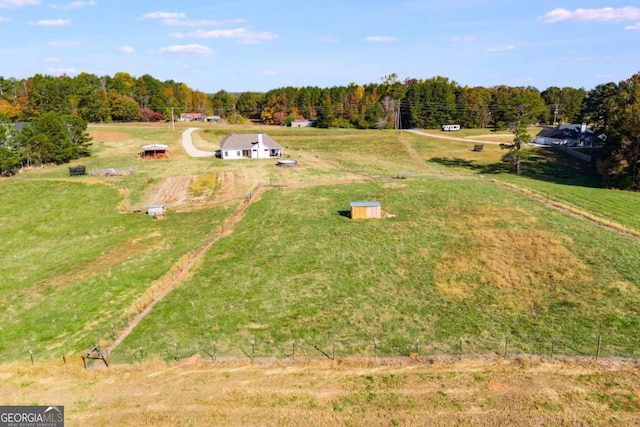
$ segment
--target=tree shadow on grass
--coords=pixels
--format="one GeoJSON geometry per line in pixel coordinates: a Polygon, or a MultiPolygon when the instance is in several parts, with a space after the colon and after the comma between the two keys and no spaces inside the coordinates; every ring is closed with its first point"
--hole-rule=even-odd
{"type": "Polygon", "coordinates": [[[505,163],[487,164],[478,164],[476,161],[457,158],[445,158],[440,157],[428,159],[429,161],[449,167],[462,168],[470,170],[480,174],[494,174],[505,173],[510,171],[509,165],[505,163]]]}
{"type": "MultiPolygon", "coordinates": [[[[567,154],[547,148],[539,148],[528,152],[526,158],[521,161],[521,176],[543,181],[561,184],[598,188],[602,188],[602,182],[595,169],[593,164],[579,160],[567,154]]],[[[490,164],[479,164],[477,161],[457,158],[431,158],[430,161],[449,167],[467,169],[479,174],[499,174],[512,172],[510,165],[505,162],[490,164]]]]}

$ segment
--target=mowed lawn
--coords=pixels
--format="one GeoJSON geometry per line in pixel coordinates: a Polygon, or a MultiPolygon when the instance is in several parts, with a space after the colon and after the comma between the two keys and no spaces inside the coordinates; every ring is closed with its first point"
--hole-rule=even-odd
{"type": "Polygon", "coordinates": [[[268,191],[251,207],[232,235],[215,245],[191,280],[168,296],[133,332],[114,356],[123,361],[134,361],[141,346],[147,355],[181,358],[196,353],[244,357],[248,355],[281,357],[302,354],[321,356],[320,350],[340,356],[479,353],[494,352],[531,353],[595,354],[599,336],[602,342],[601,355],[638,356],[639,350],[635,345],[635,332],[640,325],[638,305],[640,274],[640,242],[551,209],[488,181],[465,180],[409,179],[362,184],[268,191]],[[381,219],[354,221],[347,216],[350,200],[379,200],[387,217],[381,219]]]}
{"type": "MultiPolygon", "coordinates": [[[[107,345],[129,320],[126,314],[155,282],[177,265],[180,259],[202,245],[234,210],[234,204],[172,212],[163,221],[123,212],[145,200],[165,178],[187,176],[214,182],[218,171],[232,171],[237,179],[253,175],[272,188],[250,206],[233,233],[216,243],[186,281],[163,300],[112,355],[114,361],[129,362],[144,357],[181,358],[194,353],[236,356],[322,356],[319,350],[340,355],[476,354],[485,352],[595,354],[600,337],[602,355],[638,356],[635,338],[639,320],[640,249],[638,240],[620,235],[548,207],[494,182],[503,181],[555,197],[600,216],[613,211],[618,222],[630,227],[638,224],[637,195],[578,185],[579,175],[554,181],[553,159],[546,156],[547,167],[519,178],[504,173],[499,147],[486,145],[483,153],[472,152],[472,145],[389,131],[260,128],[284,145],[286,155],[301,161],[298,168],[276,168],[272,162],[224,162],[214,159],[189,159],[178,145],[182,129],[107,126],[94,128],[94,156],[73,163],[93,168],[135,168],[135,175],[109,178],[69,177],[66,164],[0,180],[0,239],[4,244],[1,256],[0,360],[28,360],[30,350],[40,359],[74,354],[98,341],[107,345]],[[348,217],[349,203],[355,200],[380,200],[386,217],[369,221],[353,221],[348,217]],[[170,144],[169,159],[143,162],[135,157],[141,145],[153,142],[170,144]],[[400,171],[411,172],[409,179],[391,179],[400,171]]],[[[256,132],[247,128],[210,129],[198,135],[200,145],[210,150],[227,131],[256,132]]]]}

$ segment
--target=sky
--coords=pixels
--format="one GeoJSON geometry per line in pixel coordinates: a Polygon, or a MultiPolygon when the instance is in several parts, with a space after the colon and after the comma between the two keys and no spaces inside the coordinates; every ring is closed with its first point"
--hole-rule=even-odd
{"type": "Polygon", "coordinates": [[[255,91],[262,92],[286,86],[312,86],[325,87],[380,83],[385,76],[395,73],[400,81],[409,78],[422,79],[443,76],[463,86],[533,86],[542,91],[551,86],[591,89],[600,84],[625,80],[640,70],[640,2],[636,0],[539,0],[533,1],[521,0],[324,0],[290,1],[236,0],[145,1],[141,0],[0,0],[0,77],[23,79],[37,74],[74,76],[82,72],[101,76],[124,72],[136,77],[148,74],[160,80],[174,80],[206,93],[255,91]]]}

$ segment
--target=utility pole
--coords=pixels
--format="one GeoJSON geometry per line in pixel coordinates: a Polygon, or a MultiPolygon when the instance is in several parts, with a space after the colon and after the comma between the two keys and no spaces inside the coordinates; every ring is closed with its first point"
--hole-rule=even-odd
{"type": "Polygon", "coordinates": [[[171,116],[172,126],[172,130],[175,130],[174,112],[174,107],[171,107],[171,116]]]}
{"type": "Polygon", "coordinates": [[[558,103],[555,104],[554,113],[554,123],[553,121],[554,126],[556,125],[557,121],[557,115],[559,111],[559,107],[558,103]]]}
{"type": "Polygon", "coordinates": [[[401,130],[401,124],[400,107],[401,101],[399,101],[397,107],[396,124],[396,128],[397,130],[401,130]]]}

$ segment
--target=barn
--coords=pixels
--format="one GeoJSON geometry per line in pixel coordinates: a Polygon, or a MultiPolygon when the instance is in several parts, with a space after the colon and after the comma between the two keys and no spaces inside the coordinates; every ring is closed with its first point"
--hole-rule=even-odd
{"type": "Polygon", "coordinates": [[[151,144],[142,146],[142,151],[139,155],[143,158],[163,158],[167,156],[168,145],[163,144],[159,144],[151,144]]]}
{"type": "Polygon", "coordinates": [[[351,209],[351,219],[357,219],[381,218],[381,204],[376,201],[355,201],[350,203],[351,209]]]}

